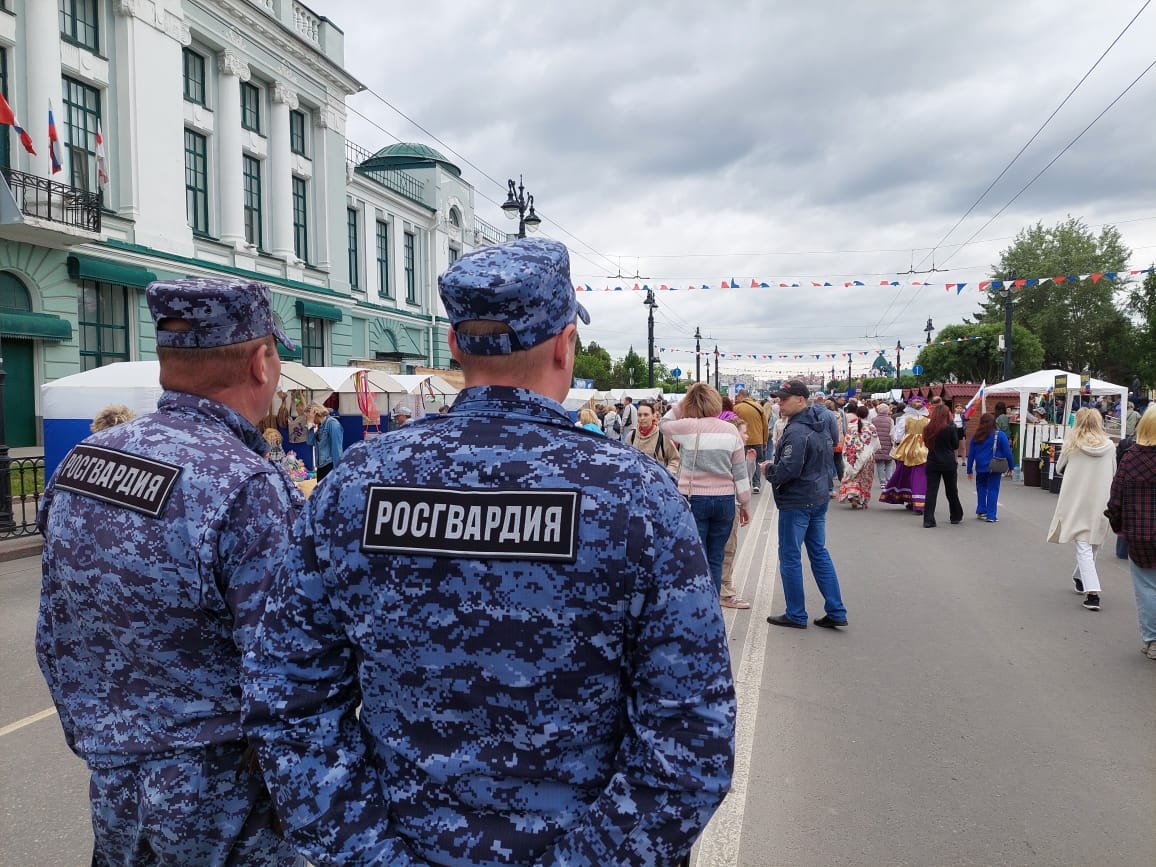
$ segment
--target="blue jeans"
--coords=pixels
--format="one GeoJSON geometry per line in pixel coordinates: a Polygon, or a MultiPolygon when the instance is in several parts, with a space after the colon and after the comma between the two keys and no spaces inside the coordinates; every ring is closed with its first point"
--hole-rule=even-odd
{"type": "Polygon", "coordinates": [[[1156,641],[1156,568],[1144,568],[1129,560],[1135,595],[1142,641],[1147,642],[1156,641]]]}
{"type": "Polygon", "coordinates": [[[993,520],[997,519],[998,501],[1002,475],[998,473],[988,472],[977,472],[975,478],[977,497],[976,515],[986,515],[988,519],[993,520]]]}
{"type": "Polygon", "coordinates": [[[838,578],[831,558],[825,547],[825,529],[828,503],[808,508],[780,510],[778,529],[778,557],[786,605],[786,617],[796,623],[807,624],[801,550],[805,544],[816,583],[825,601],[825,613],[834,619],[846,620],[846,611],[841,596],[838,578]]]}
{"type": "Polygon", "coordinates": [[[700,538],[705,550],[707,560],[716,591],[721,591],[722,581],[722,569],[726,546],[735,518],[735,499],[733,495],[717,496],[707,496],[693,495],[690,499],[691,510],[696,522],[700,538]]]}

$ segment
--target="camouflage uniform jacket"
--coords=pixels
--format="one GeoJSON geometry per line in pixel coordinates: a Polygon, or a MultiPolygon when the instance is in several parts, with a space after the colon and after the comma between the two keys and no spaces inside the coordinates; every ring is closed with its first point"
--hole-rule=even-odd
{"type": "Polygon", "coordinates": [[[91,436],[65,457],[46,491],[37,522],[44,536],[43,579],[36,643],[38,661],[58,710],[68,745],[93,768],[108,768],[175,754],[184,749],[241,740],[240,650],[249,642],[267,589],[288,541],[288,530],[305,502],[286,474],[261,456],[267,446],[257,430],[230,407],[191,394],[164,392],[155,413],[91,436]]]}
{"type": "Polygon", "coordinates": [[[246,725],[258,748],[287,830],[304,854],[318,864],[556,865],[669,864],[685,853],[728,789],[732,770],[735,700],[723,619],[693,519],[667,471],[629,446],[573,426],[560,404],[523,389],[488,387],[463,390],[448,415],[430,416],[352,449],[310,499],[271,595],[253,652],[246,657],[246,725]],[[574,499],[573,522],[533,511],[535,497],[574,499]],[[406,536],[402,511],[416,528],[406,536]]]}

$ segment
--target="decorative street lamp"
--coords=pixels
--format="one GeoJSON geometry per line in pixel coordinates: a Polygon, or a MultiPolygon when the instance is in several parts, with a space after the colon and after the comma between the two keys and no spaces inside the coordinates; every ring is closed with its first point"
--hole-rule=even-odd
{"type": "Polygon", "coordinates": [[[517,187],[512,179],[508,179],[508,196],[506,202],[501,205],[501,209],[505,212],[508,218],[519,220],[517,238],[526,238],[526,231],[536,232],[541,222],[534,209],[534,197],[526,192],[520,175],[517,187]]]}
{"type": "Polygon", "coordinates": [[[900,387],[901,352],[904,348],[902,345],[900,340],[897,340],[896,349],[896,387],[900,387]]]}
{"type": "Polygon", "coordinates": [[[646,297],[643,303],[649,308],[648,321],[648,388],[654,388],[654,369],[655,363],[654,340],[654,310],[658,307],[653,290],[648,289],[646,297]]]}
{"type": "Polygon", "coordinates": [[[931,317],[929,317],[924,329],[927,336],[926,344],[930,346],[932,334],[934,330],[934,326],[931,317]]]}

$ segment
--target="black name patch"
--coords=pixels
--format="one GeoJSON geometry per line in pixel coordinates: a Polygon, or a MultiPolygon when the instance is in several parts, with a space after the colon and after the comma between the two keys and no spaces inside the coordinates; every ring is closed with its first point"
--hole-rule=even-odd
{"type": "Polygon", "coordinates": [[[121,506],[155,518],[161,515],[176,482],[182,471],[181,467],[98,446],[81,444],[75,447],[65,459],[55,477],[55,487],[121,506]]]}
{"type": "Polygon", "coordinates": [[[452,557],[575,561],[577,554],[577,523],[581,496],[579,491],[451,490],[427,488],[370,486],[366,501],[362,549],[371,552],[393,552],[452,557]]]}

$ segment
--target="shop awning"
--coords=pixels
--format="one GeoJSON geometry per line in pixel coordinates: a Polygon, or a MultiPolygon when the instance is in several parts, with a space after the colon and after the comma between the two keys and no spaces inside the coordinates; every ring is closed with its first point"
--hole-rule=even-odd
{"type": "Polygon", "coordinates": [[[67,259],[67,270],[70,278],[77,280],[85,279],[112,284],[143,288],[157,279],[157,275],[153,272],[141,267],[73,253],[67,259]]]}
{"type": "Polygon", "coordinates": [[[9,310],[0,312],[0,336],[11,338],[62,341],[70,340],[72,336],[72,327],[70,322],[54,315],[41,313],[9,310]]]}
{"type": "Polygon", "coordinates": [[[297,315],[302,318],[307,317],[339,322],[343,320],[343,311],[337,306],[321,302],[308,300],[297,300],[296,305],[297,315]]]}

